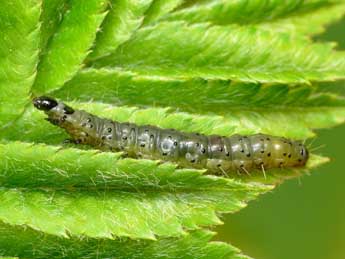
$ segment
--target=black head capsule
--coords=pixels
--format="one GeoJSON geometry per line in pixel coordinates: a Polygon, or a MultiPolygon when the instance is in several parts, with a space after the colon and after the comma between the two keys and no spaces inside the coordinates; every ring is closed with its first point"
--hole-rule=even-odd
{"type": "Polygon", "coordinates": [[[49,111],[50,110],[58,105],[58,102],[54,99],[49,97],[43,96],[42,96],[34,99],[33,102],[34,105],[37,109],[45,111],[49,111]]]}

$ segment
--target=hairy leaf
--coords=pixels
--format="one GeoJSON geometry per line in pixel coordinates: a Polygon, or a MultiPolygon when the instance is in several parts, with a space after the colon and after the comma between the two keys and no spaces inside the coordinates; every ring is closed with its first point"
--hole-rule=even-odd
{"type": "Polygon", "coordinates": [[[9,0],[0,2],[0,34],[1,32],[0,42],[0,128],[16,118],[23,112],[25,104],[28,102],[30,89],[35,76],[38,57],[40,26],[39,22],[40,12],[40,1],[36,0],[9,0]]]}
{"type": "Polygon", "coordinates": [[[326,26],[341,19],[344,15],[345,11],[345,4],[338,5],[326,6],[315,11],[311,12],[307,12],[303,14],[298,13],[292,16],[288,16],[283,19],[280,19],[272,23],[268,22],[263,23],[258,26],[264,29],[270,30],[274,30],[278,32],[288,32],[292,34],[311,36],[324,32],[326,26]]]}
{"type": "Polygon", "coordinates": [[[345,12],[343,1],[335,0],[322,0],[302,1],[298,0],[280,1],[273,0],[265,1],[250,1],[246,0],[232,1],[215,0],[213,1],[205,1],[183,8],[166,16],[161,20],[182,20],[193,23],[207,22],[211,22],[215,24],[238,24],[242,25],[251,24],[258,24],[259,27],[265,27],[269,30],[286,31],[296,31],[311,35],[323,31],[323,26],[332,22],[338,21],[345,12]]]}
{"type": "Polygon", "coordinates": [[[42,9],[41,22],[42,20],[41,33],[41,41],[40,46],[42,51],[41,51],[40,55],[46,54],[45,49],[49,41],[54,34],[56,30],[61,22],[68,5],[66,0],[45,0],[41,3],[43,4],[42,9]]]}
{"type": "Polygon", "coordinates": [[[332,51],[333,44],[312,44],[307,40],[272,31],[262,30],[250,27],[229,26],[225,27],[202,24],[189,25],[183,22],[170,22],[140,29],[131,40],[120,47],[115,54],[96,62],[95,66],[112,66],[122,70],[135,73],[139,76],[144,76],[163,80],[172,79],[182,79],[200,77],[206,79],[230,79],[239,81],[256,82],[306,83],[312,80],[318,80],[323,81],[344,78],[345,60],[345,53],[332,51]]]}
{"type": "Polygon", "coordinates": [[[84,59],[87,55],[92,45],[99,27],[105,16],[107,4],[107,0],[90,0],[87,5],[83,1],[71,0],[69,3],[69,8],[66,12],[61,23],[52,37],[42,58],[39,65],[35,84],[32,91],[37,94],[41,94],[47,91],[59,88],[75,74],[80,68],[84,59]]]}
{"type": "Polygon", "coordinates": [[[183,0],[155,0],[150,8],[146,14],[145,20],[144,21],[144,25],[146,25],[154,22],[158,20],[165,15],[177,7],[185,1],[183,0]]]}
{"type": "MultiPolygon", "coordinates": [[[[322,88],[312,87],[305,85],[292,86],[277,84],[272,85],[251,83],[239,83],[227,81],[210,81],[198,79],[190,80],[173,80],[165,81],[157,79],[138,77],[130,73],[124,73],[119,71],[103,69],[99,70],[92,69],[82,71],[62,89],[51,94],[57,97],[68,96],[69,100],[77,99],[85,101],[93,100],[122,105],[131,105],[173,107],[172,111],[176,109],[192,113],[189,117],[193,118],[193,123],[197,122],[196,115],[200,114],[200,124],[204,120],[212,120],[211,114],[221,115],[224,119],[219,119],[214,122],[212,132],[203,132],[209,134],[216,134],[231,135],[236,133],[251,134],[260,132],[270,134],[303,139],[314,135],[311,129],[329,127],[343,122],[345,118],[345,99],[332,93],[320,92],[322,88]],[[225,132],[222,128],[224,124],[228,125],[225,132]],[[80,89],[84,89],[81,94],[80,89]]],[[[193,130],[203,130],[201,125],[193,130]]],[[[166,125],[175,128],[177,124],[166,125]]],[[[187,129],[182,124],[180,130],[187,129]]],[[[178,112],[173,115],[178,118],[178,112]]]]}
{"type": "Polygon", "coordinates": [[[138,29],[142,22],[144,18],[144,14],[150,5],[153,0],[143,0],[139,1],[133,0],[112,0],[111,9],[107,16],[97,37],[94,48],[91,53],[89,57],[90,59],[94,59],[111,54],[116,50],[118,46],[125,42],[130,38],[134,31],[138,29]]]}
{"type": "Polygon", "coordinates": [[[166,238],[155,241],[146,240],[136,241],[129,239],[92,239],[94,238],[82,239],[74,237],[66,239],[57,238],[57,237],[40,233],[29,228],[24,229],[20,227],[15,228],[8,225],[2,224],[0,227],[0,244],[3,254],[18,256],[24,258],[46,259],[47,257],[52,258],[78,258],[82,259],[91,258],[109,258],[128,259],[128,258],[139,259],[147,258],[154,259],[171,259],[169,258],[182,259],[194,258],[197,259],[249,259],[247,256],[241,255],[239,250],[230,245],[219,242],[209,242],[214,235],[213,233],[206,231],[197,231],[180,238],[166,238]]]}
{"type": "MultiPolygon", "coordinates": [[[[50,93],[54,96],[62,98],[66,96],[70,100],[78,99],[84,101],[89,101],[91,100],[113,104],[151,106],[149,105],[174,107],[186,111],[197,111],[201,112],[212,111],[221,114],[225,114],[233,109],[242,109],[246,107],[252,109],[261,109],[274,107],[283,109],[291,106],[296,107],[318,107],[322,106],[329,107],[340,107],[345,106],[345,99],[337,94],[325,91],[325,86],[311,85],[303,85],[267,84],[238,82],[226,80],[205,80],[201,79],[185,80],[169,80],[165,81],[153,78],[139,77],[131,73],[125,73],[117,70],[105,69],[85,69],[80,72],[62,88],[57,91],[50,93]],[[79,89],[83,89],[82,93],[79,89]]],[[[328,87],[332,86],[328,83],[328,87]]]]}
{"type": "Polygon", "coordinates": [[[115,154],[106,152],[100,153],[70,149],[59,150],[54,147],[21,143],[0,144],[0,154],[4,159],[0,162],[2,187],[14,187],[31,188],[22,190],[3,188],[0,192],[0,220],[13,225],[20,225],[25,224],[47,233],[65,236],[67,232],[73,235],[84,235],[95,237],[128,236],[132,238],[145,238],[154,239],[155,235],[164,236],[177,236],[185,233],[185,229],[194,229],[200,227],[222,223],[214,212],[234,212],[245,206],[246,202],[271,189],[271,187],[251,183],[245,184],[239,181],[211,176],[202,176],[200,171],[181,169],[176,170],[174,165],[168,164],[159,165],[155,162],[149,160],[119,159],[119,154],[115,154]],[[43,187],[51,189],[43,191],[36,190],[43,187]]]}

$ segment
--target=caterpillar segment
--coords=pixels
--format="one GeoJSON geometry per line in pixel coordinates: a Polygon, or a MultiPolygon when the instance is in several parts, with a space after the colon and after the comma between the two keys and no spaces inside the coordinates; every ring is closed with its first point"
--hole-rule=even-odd
{"type": "Polygon", "coordinates": [[[66,130],[75,143],[86,144],[102,150],[121,151],[129,157],[136,158],[155,159],[174,162],[181,167],[188,168],[207,169],[209,172],[226,175],[231,172],[245,173],[249,174],[254,170],[262,170],[264,174],[266,169],[304,167],[308,159],[308,151],[302,143],[281,137],[262,134],[257,134],[248,136],[236,135],[229,137],[214,135],[207,136],[202,134],[181,132],[173,129],[164,129],[149,125],[138,125],[131,123],[122,123],[98,117],[82,110],[76,110],[63,103],[49,97],[42,96],[34,99],[34,106],[48,115],[48,121],[66,130]]]}

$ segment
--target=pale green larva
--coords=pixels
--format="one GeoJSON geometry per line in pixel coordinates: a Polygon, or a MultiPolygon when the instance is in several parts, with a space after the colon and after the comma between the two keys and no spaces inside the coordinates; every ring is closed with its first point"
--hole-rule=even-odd
{"type": "Polygon", "coordinates": [[[103,150],[122,151],[130,157],[137,158],[156,159],[174,162],[184,168],[206,168],[210,173],[250,172],[256,169],[263,170],[273,168],[281,168],[304,167],[308,159],[308,151],[302,143],[284,138],[262,134],[246,136],[236,135],[229,137],[214,135],[208,136],[196,133],[187,133],[169,129],[164,129],[149,125],[138,126],[132,123],[122,123],[101,118],[81,110],[76,110],[51,98],[42,96],[34,99],[35,107],[44,111],[48,116],[47,120],[56,125],[65,129],[75,142],[90,145],[103,150]]]}

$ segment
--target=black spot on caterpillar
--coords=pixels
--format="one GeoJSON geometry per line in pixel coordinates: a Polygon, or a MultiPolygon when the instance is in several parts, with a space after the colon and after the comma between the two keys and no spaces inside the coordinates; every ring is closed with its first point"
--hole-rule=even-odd
{"type": "Polygon", "coordinates": [[[228,137],[213,135],[208,136],[197,133],[180,132],[172,129],[164,129],[149,125],[138,126],[132,123],[122,123],[101,118],[81,110],[76,110],[51,98],[42,96],[37,98],[33,101],[35,107],[45,112],[48,116],[47,120],[55,125],[65,129],[75,142],[90,145],[103,150],[122,151],[129,157],[137,158],[156,159],[174,162],[182,167],[191,168],[206,168],[211,173],[244,172],[248,173],[256,169],[263,170],[273,168],[283,168],[301,167],[305,165],[308,159],[308,151],[302,143],[284,138],[262,134],[247,136],[235,135],[228,137]]]}

